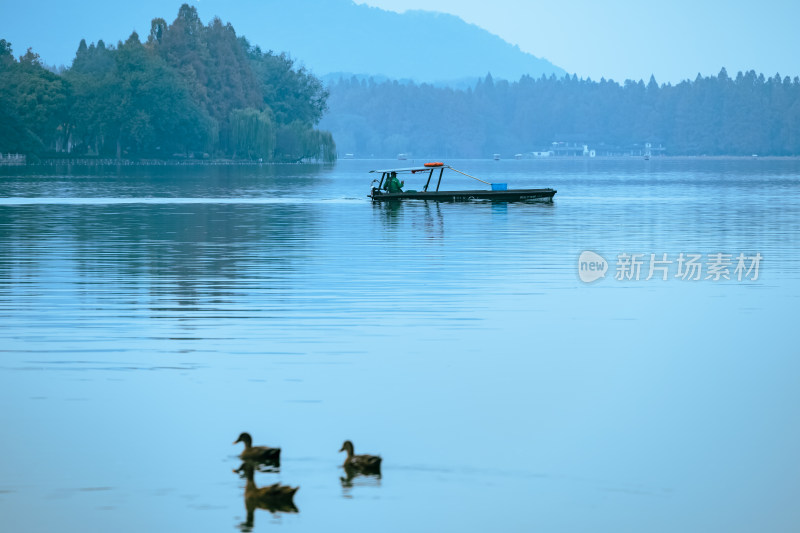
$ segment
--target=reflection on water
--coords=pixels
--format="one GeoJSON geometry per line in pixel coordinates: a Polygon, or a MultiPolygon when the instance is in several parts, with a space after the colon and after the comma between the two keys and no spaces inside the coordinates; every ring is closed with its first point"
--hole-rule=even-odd
{"type": "Polygon", "coordinates": [[[352,488],[355,486],[369,486],[380,487],[382,476],[380,468],[371,470],[358,469],[348,465],[344,465],[343,468],[345,475],[340,477],[344,498],[352,498],[352,488]]]}
{"type": "Polygon", "coordinates": [[[280,461],[267,460],[267,461],[258,462],[254,461],[243,461],[239,468],[235,469],[234,472],[238,474],[241,479],[246,479],[244,465],[248,464],[253,468],[255,472],[268,473],[280,473],[280,461]]]}
{"type": "MultiPolygon", "coordinates": [[[[341,161],[336,167],[298,166],[163,168],[0,168],[0,423],[9,437],[1,440],[0,511],[3,531],[231,530],[232,522],[257,529],[385,531],[745,531],[793,531],[800,519],[796,460],[800,430],[785,421],[800,418],[795,320],[800,288],[800,161],[760,160],[542,161],[461,162],[471,174],[514,187],[553,187],[559,191],[553,204],[427,203],[370,204],[367,170],[388,162],[341,161]],[[578,279],[577,258],[587,249],[610,259],[620,254],[740,253],[764,256],[758,282],[616,281],[612,273],[589,286],[578,279]],[[303,513],[286,512],[242,514],[242,481],[229,472],[239,464],[230,441],[246,427],[259,444],[281,445],[280,466],[259,464],[252,483],[297,487],[303,513]],[[390,458],[381,476],[344,470],[336,450],[344,437],[390,458]]],[[[472,187],[467,178],[447,188],[472,187]]]]}
{"type": "Polygon", "coordinates": [[[255,509],[263,509],[273,513],[295,513],[299,512],[293,501],[294,496],[299,488],[282,485],[278,483],[260,487],[255,484],[254,477],[255,467],[250,462],[244,462],[240,468],[244,473],[246,484],[244,492],[244,500],[246,512],[246,521],[239,526],[240,531],[252,531],[254,524],[255,509]]]}

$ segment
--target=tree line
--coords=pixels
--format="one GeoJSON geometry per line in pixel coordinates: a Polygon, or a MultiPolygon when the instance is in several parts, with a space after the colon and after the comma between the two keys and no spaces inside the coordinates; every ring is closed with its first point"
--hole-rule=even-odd
{"type": "Polygon", "coordinates": [[[81,41],[71,66],[58,73],[46,68],[30,49],[16,60],[9,42],[0,39],[0,151],[24,153],[39,156],[97,156],[127,158],[224,157],[289,162],[311,159],[333,161],[337,152],[331,133],[315,129],[327,108],[328,92],[320,80],[302,68],[296,68],[291,58],[255,47],[218,18],[203,26],[195,8],[184,3],[171,25],[161,18],[153,19],[148,37],[143,43],[136,32],[115,46],[81,41]]]}
{"type": "Polygon", "coordinates": [[[321,124],[334,133],[340,150],[362,156],[394,157],[400,152],[419,157],[482,158],[497,152],[506,155],[548,150],[554,142],[585,143],[603,153],[625,153],[648,142],[665,147],[665,153],[675,155],[800,155],[800,79],[777,75],[767,78],[752,71],[730,77],[724,67],[717,76],[701,77],[676,84],[659,85],[653,77],[647,82],[580,79],[576,76],[530,78],[524,75],[517,83],[494,79],[488,75],[466,90],[366,79],[341,79],[330,85],[329,111],[321,124]]]}

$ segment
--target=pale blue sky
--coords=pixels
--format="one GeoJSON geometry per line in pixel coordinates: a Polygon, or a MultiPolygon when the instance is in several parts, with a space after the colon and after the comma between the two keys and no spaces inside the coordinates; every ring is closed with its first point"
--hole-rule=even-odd
{"type": "Polygon", "coordinates": [[[717,74],[723,65],[730,72],[753,69],[766,75],[800,75],[800,0],[726,1],[688,0],[648,1],[626,0],[571,0],[565,3],[548,1],[510,0],[474,1],[452,0],[357,0],[368,5],[400,12],[409,9],[423,9],[450,13],[500,36],[525,51],[547,59],[569,72],[598,79],[602,76],[618,80],[648,78],[652,72],[660,82],[675,82],[701,74],[717,74]]]}

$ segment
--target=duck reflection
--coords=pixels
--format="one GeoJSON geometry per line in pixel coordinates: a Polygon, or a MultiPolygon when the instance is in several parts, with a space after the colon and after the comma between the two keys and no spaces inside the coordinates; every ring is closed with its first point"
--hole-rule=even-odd
{"type": "Polygon", "coordinates": [[[246,473],[244,468],[245,464],[249,464],[253,468],[254,472],[269,473],[280,473],[280,469],[279,465],[272,464],[268,463],[257,463],[249,461],[245,461],[238,469],[233,470],[233,472],[239,474],[240,479],[246,479],[246,473]]]}
{"type": "Polygon", "coordinates": [[[242,531],[251,531],[254,524],[254,514],[256,509],[264,509],[272,513],[282,512],[287,513],[295,513],[300,512],[292,500],[299,487],[291,487],[277,483],[259,488],[255,483],[254,478],[255,466],[249,462],[245,462],[234,472],[243,471],[247,481],[245,486],[244,499],[247,516],[245,522],[239,525],[242,531]]]}
{"type": "Polygon", "coordinates": [[[381,477],[381,466],[382,458],[378,456],[364,454],[356,455],[354,452],[354,446],[352,442],[348,440],[343,443],[340,452],[347,451],[347,456],[344,461],[343,466],[345,472],[345,476],[340,478],[343,488],[351,488],[354,484],[354,479],[360,476],[364,478],[365,484],[372,484],[379,485],[381,477]]]}
{"type": "Polygon", "coordinates": [[[340,477],[341,484],[344,489],[348,489],[357,485],[368,486],[380,486],[382,475],[379,470],[376,472],[369,472],[346,466],[344,468],[345,475],[340,477]]]}
{"type": "Polygon", "coordinates": [[[243,461],[252,463],[257,467],[261,465],[278,468],[280,467],[280,455],[281,449],[265,446],[252,446],[252,437],[248,432],[242,432],[233,444],[241,442],[244,444],[245,448],[239,456],[243,461]]]}

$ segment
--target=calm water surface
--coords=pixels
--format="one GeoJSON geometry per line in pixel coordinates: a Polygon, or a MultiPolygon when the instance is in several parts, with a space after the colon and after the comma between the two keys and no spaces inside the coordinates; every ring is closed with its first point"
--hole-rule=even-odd
{"type": "MultiPolygon", "coordinates": [[[[230,445],[242,430],[251,432],[257,443],[283,447],[281,471],[255,474],[257,484],[298,484],[297,514],[257,512],[253,531],[334,531],[795,532],[800,519],[800,355],[797,317],[800,295],[800,162],[757,160],[461,161],[452,166],[513,187],[553,187],[559,191],[553,204],[432,204],[372,205],[366,197],[372,169],[397,165],[396,161],[341,161],[335,166],[0,169],[0,528],[4,531],[233,531],[244,528],[243,481],[233,473],[241,447],[230,445]],[[757,279],[728,280],[681,281],[673,263],[669,279],[614,280],[619,253],[666,254],[673,260],[681,253],[763,255],[757,279]],[[383,477],[341,481],[342,440],[353,439],[357,451],[384,456],[383,477]],[[606,278],[588,285],[578,278],[578,257],[583,250],[597,251],[611,264],[606,278]]],[[[473,187],[467,178],[453,178],[451,188],[473,187]]]]}

